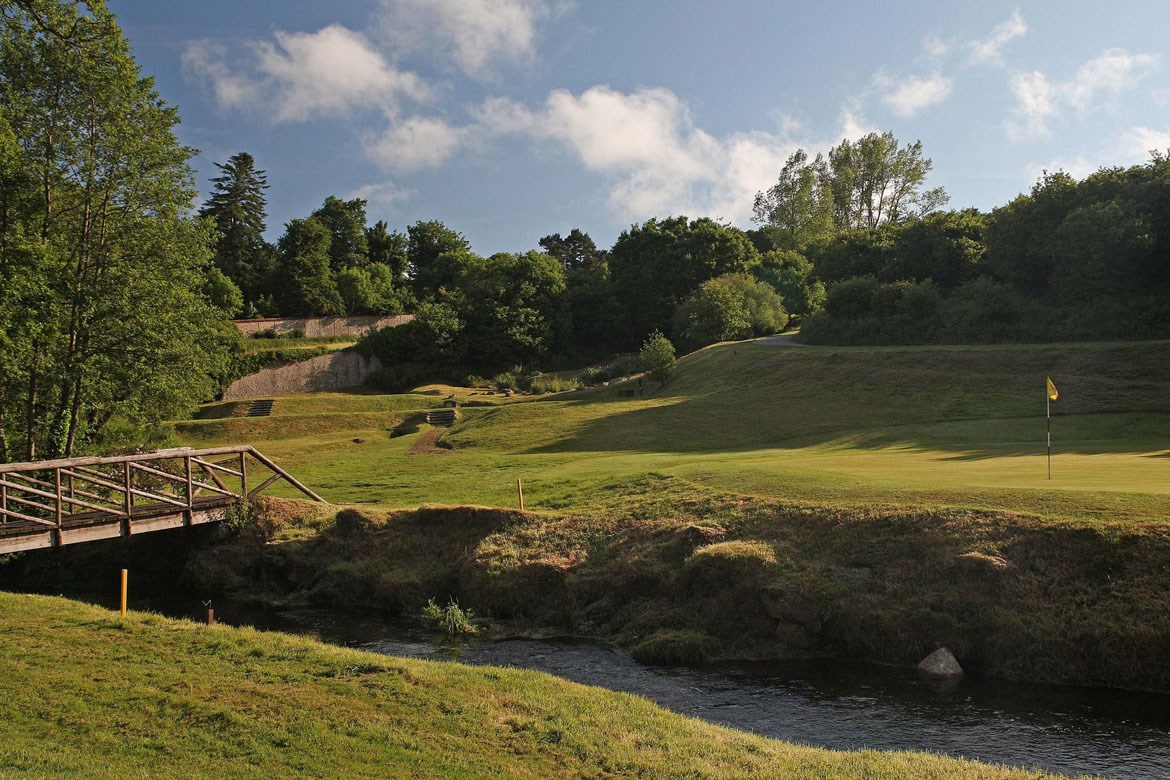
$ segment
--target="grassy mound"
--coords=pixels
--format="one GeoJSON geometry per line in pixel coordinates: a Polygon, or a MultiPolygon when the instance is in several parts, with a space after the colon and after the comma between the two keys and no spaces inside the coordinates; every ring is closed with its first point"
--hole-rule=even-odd
{"type": "Polygon", "coordinates": [[[485,778],[511,777],[778,778],[1043,778],[1043,773],[1009,770],[924,754],[825,751],[759,738],[675,715],[636,697],[577,685],[540,673],[397,659],[326,646],[309,640],[223,627],[207,627],[135,613],[123,620],[113,613],[55,598],[0,594],[0,715],[5,725],[0,747],[0,773],[5,776],[117,778],[136,776],[268,778],[272,777],[485,778]]]}

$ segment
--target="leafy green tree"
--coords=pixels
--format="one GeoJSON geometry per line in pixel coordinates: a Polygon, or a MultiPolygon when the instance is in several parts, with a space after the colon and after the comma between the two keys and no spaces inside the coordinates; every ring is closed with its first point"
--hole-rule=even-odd
{"type": "Polygon", "coordinates": [[[156,94],[151,79],[142,77],[114,18],[100,0],[82,4],[49,0],[0,4],[0,219],[0,287],[5,291],[0,316],[0,456],[31,459],[141,443],[151,428],[183,414],[214,393],[215,379],[226,367],[228,339],[223,315],[202,294],[213,241],[209,222],[193,218],[194,182],[188,161],[193,151],[180,145],[173,132],[179,115],[156,94]],[[113,441],[109,434],[116,429],[126,431],[131,440],[113,441]]]}
{"type": "Polygon", "coordinates": [[[218,234],[216,242],[215,264],[238,287],[248,301],[253,301],[265,291],[263,287],[272,268],[272,255],[264,238],[266,211],[266,200],[264,192],[269,187],[265,171],[256,169],[253,157],[244,151],[229,158],[226,164],[214,163],[222,174],[212,179],[212,193],[200,211],[200,215],[214,220],[218,234]]]}
{"type": "Polygon", "coordinates": [[[655,331],[644,342],[639,352],[639,365],[643,371],[647,372],[653,380],[663,384],[668,381],[675,369],[677,363],[674,346],[661,332],[655,331]]]}
{"type": "Polygon", "coordinates": [[[404,280],[408,265],[408,240],[406,236],[398,231],[390,232],[385,221],[381,220],[366,229],[365,234],[369,252],[368,258],[371,265],[380,264],[389,268],[397,286],[399,280],[404,280]]]}
{"type": "Polygon", "coordinates": [[[574,227],[564,239],[557,233],[541,238],[538,243],[546,252],[554,257],[568,270],[578,270],[597,271],[606,264],[606,253],[598,248],[588,234],[574,227]]]}
{"type": "Polygon", "coordinates": [[[329,251],[331,240],[330,230],[314,218],[294,219],[287,224],[285,234],[279,239],[278,284],[275,291],[280,309],[285,315],[316,316],[339,316],[345,314],[345,305],[338,291],[336,281],[332,272],[329,251]]]}
{"type": "Polygon", "coordinates": [[[441,221],[419,221],[407,228],[408,237],[407,246],[408,273],[416,296],[421,299],[435,296],[444,283],[450,281],[449,277],[436,267],[439,257],[445,254],[471,253],[470,245],[462,235],[446,227],[441,221]]]}
{"type": "Polygon", "coordinates": [[[388,266],[378,263],[373,263],[364,268],[345,268],[336,273],[336,282],[338,291],[344,303],[347,314],[354,315],[376,314],[381,315],[393,315],[402,313],[404,306],[404,291],[395,287],[393,272],[388,266]]]}
{"type": "Polygon", "coordinates": [[[795,251],[774,250],[764,254],[758,266],[753,269],[753,273],[757,279],[769,285],[780,296],[784,309],[794,317],[804,318],[820,310],[824,303],[826,293],[824,283],[815,278],[813,265],[806,257],[795,251]]]}
{"type": "Polygon", "coordinates": [[[901,146],[891,131],[880,134],[870,133],[854,141],[844,140],[828,154],[829,184],[834,206],[834,221],[839,229],[864,228],[872,229],[887,222],[896,223],[908,218],[927,214],[945,205],[948,198],[943,188],[924,190],[925,179],[933,167],[932,160],[923,156],[921,141],[901,146]]]}
{"type": "Polygon", "coordinates": [[[334,196],[328,196],[321,207],[312,213],[311,217],[326,228],[330,234],[329,256],[331,268],[335,272],[345,268],[359,268],[365,266],[369,258],[369,248],[366,223],[366,202],[363,198],[344,201],[334,196]]]}
{"type": "Polygon", "coordinates": [[[772,334],[782,330],[789,320],[778,293],[768,285],[747,274],[728,274],[703,283],[676,311],[674,322],[675,341],[688,349],[695,349],[712,343],[772,334]]]}
{"type": "Polygon", "coordinates": [[[796,150],[782,169],[777,184],[757,194],[754,202],[753,211],[755,221],[760,224],[776,248],[799,251],[811,243],[829,236],[834,232],[834,203],[828,167],[820,154],[811,163],[805,150],[796,150]]]}
{"type": "Polygon", "coordinates": [[[805,150],[799,150],[791,156],[781,171],[777,184],[757,194],[754,205],[754,218],[770,236],[776,248],[802,251],[811,244],[826,240],[835,232],[875,228],[928,214],[942,207],[949,200],[943,188],[925,189],[925,181],[934,163],[923,155],[921,141],[901,146],[891,132],[868,134],[854,141],[846,139],[830,151],[827,161],[819,155],[810,161],[805,150]]]}
{"type": "Polygon", "coordinates": [[[236,317],[244,308],[244,301],[242,293],[229,277],[218,268],[213,266],[207,272],[205,286],[205,294],[210,302],[229,317],[236,317]]]}
{"type": "Polygon", "coordinates": [[[745,271],[759,262],[759,253],[743,231],[705,218],[690,221],[680,216],[660,220],[652,219],[623,231],[609,252],[609,268],[618,302],[625,312],[624,340],[626,344],[637,344],[643,334],[669,328],[675,310],[702,282],[723,274],[745,271]]]}
{"type": "Polygon", "coordinates": [[[463,277],[458,292],[468,329],[468,353],[473,356],[478,368],[495,369],[523,363],[552,354],[567,342],[568,326],[564,295],[566,288],[564,268],[556,259],[546,254],[531,251],[523,254],[499,253],[488,258],[463,277]]]}

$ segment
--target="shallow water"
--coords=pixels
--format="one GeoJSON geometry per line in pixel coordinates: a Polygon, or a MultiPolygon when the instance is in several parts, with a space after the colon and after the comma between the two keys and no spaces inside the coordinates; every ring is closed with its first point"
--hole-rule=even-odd
{"type": "Polygon", "coordinates": [[[646,667],[607,645],[576,641],[476,641],[453,647],[440,644],[414,624],[355,618],[312,609],[264,614],[229,604],[216,607],[221,620],[316,636],[326,641],[384,654],[541,670],[581,683],[638,694],[676,712],[769,737],[834,749],[874,748],[931,751],[992,762],[1073,774],[1096,774],[1120,778],[1170,778],[1170,696],[1164,695],[966,678],[956,683],[932,683],[907,670],[830,661],[725,665],[700,670],[646,667]]]}

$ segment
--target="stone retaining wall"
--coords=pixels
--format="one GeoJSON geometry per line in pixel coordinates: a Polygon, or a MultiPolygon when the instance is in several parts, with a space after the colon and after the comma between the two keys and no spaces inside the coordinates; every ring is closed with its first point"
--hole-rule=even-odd
{"type": "Polygon", "coordinates": [[[233,382],[224,392],[222,400],[233,400],[271,397],[299,393],[340,390],[361,385],[369,375],[381,368],[382,364],[377,357],[367,358],[352,350],[334,352],[291,364],[266,368],[233,382]]]}
{"type": "Polygon", "coordinates": [[[278,335],[289,335],[298,330],[305,338],[319,338],[343,336],[362,336],[372,328],[394,327],[413,320],[414,315],[406,314],[393,316],[380,316],[376,315],[347,317],[297,318],[263,318],[232,321],[243,335],[247,336],[270,329],[278,335]]]}

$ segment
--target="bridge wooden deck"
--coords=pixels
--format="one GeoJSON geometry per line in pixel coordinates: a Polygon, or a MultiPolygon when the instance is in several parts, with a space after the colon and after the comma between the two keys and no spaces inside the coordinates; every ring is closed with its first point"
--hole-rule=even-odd
{"type": "Polygon", "coordinates": [[[35,462],[0,464],[0,554],[53,547],[220,521],[236,508],[282,479],[316,502],[322,499],[250,445],[201,449],[185,448],[122,456],[77,458],[35,462]]]}

